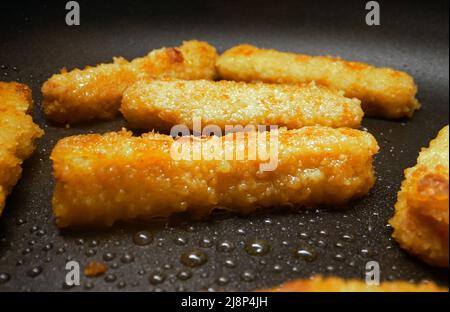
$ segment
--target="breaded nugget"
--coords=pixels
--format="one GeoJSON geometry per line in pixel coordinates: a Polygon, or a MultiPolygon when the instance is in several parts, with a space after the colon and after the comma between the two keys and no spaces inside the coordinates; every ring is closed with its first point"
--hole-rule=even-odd
{"type": "Polygon", "coordinates": [[[379,286],[375,285],[367,285],[364,281],[355,279],[347,280],[335,277],[322,278],[321,276],[317,276],[308,280],[297,280],[291,281],[271,289],[262,290],[262,291],[285,292],[448,292],[447,288],[440,287],[431,282],[416,284],[402,281],[382,282],[379,286]]]}
{"type": "Polygon", "coordinates": [[[443,267],[448,267],[449,263],[449,150],[449,127],[445,126],[439,133],[436,139],[432,140],[429,147],[422,150],[419,155],[416,166],[405,170],[405,179],[402,184],[395,207],[395,216],[389,221],[394,229],[393,236],[399,243],[401,247],[432,265],[443,267]]]}
{"type": "Polygon", "coordinates": [[[15,82],[0,82],[0,109],[12,109],[26,113],[31,112],[33,104],[31,90],[28,86],[15,82]]]}
{"type": "Polygon", "coordinates": [[[415,97],[417,88],[412,77],[406,73],[388,68],[377,68],[363,63],[351,62],[337,58],[318,56],[312,56],[262,49],[249,45],[239,45],[228,50],[217,59],[217,67],[219,75],[225,79],[241,81],[260,81],[272,83],[302,83],[312,81],[344,91],[346,97],[355,97],[361,100],[363,109],[367,115],[391,118],[411,117],[420,106],[415,97]]]}
{"type": "Polygon", "coordinates": [[[359,127],[363,114],[359,100],[346,98],[339,92],[317,86],[313,83],[306,85],[277,85],[260,83],[252,84],[229,81],[213,81],[200,80],[196,81],[141,81],[128,88],[125,92],[122,100],[121,111],[132,127],[152,130],[154,126],[166,128],[178,124],[183,124],[193,129],[193,117],[200,118],[203,124],[214,124],[224,129],[226,125],[277,125],[293,129],[305,126],[320,125],[334,127],[359,127]]]}
{"type": "Polygon", "coordinates": [[[43,131],[35,124],[30,116],[25,113],[32,108],[31,91],[27,86],[13,82],[10,83],[0,82],[0,215],[4,207],[6,197],[17,182],[21,175],[21,165],[23,161],[31,155],[35,147],[34,140],[43,135],[43,131]]]}
{"type": "Polygon", "coordinates": [[[59,226],[64,227],[72,225],[110,225],[119,220],[165,216],[178,212],[189,212],[195,217],[205,216],[219,206],[243,214],[249,213],[260,207],[270,207],[291,202],[300,206],[341,205],[352,199],[365,195],[374,184],[374,174],[371,161],[378,148],[376,140],[367,132],[346,128],[335,128],[313,126],[294,130],[281,129],[263,133],[267,140],[258,140],[256,144],[258,155],[251,159],[250,139],[255,137],[257,132],[232,134],[220,137],[213,136],[206,138],[181,137],[175,140],[170,136],[152,133],[136,137],[126,131],[114,133],[82,135],[65,138],[57,143],[51,155],[56,183],[53,199],[53,209],[59,226]],[[173,150],[178,150],[180,141],[202,143],[202,151],[210,151],[213,146],[224,147],[209,161],[205,153],[200,159],[193,157],[196,147],[181,150],[180,156],[174,157],[173,150]],[[258,153],[263,150],[278,159],[273,171],[261,171],[261,164],[267,164],[269,160],[258,153]],[[245,152],[245,157],[239,159],[238,152],[245,152]],[[277,148],[272,143],[276,138],[278,143],[277,148]],[[225,156],[231,151],[232,158],[225,156]],[[238,136],[244,136],[245,140],[241,140],[238,136]]]}
{"type": "Polygon", "coordinates": [[[216,75],[215,66],[217,55],[215,48],[205,42],[195,41],[186,41],[178,48],[163,48],[152,51],[145,57],[137,58],[129,62],[122,58],[114,58],[114,62],[109,64],[103,64],[93,67],[87,67],[83,70],[75,69],[69,72],[63,71],[47,80],[42,87],[42,91],[44,99],[44,112],[49,119],[62,123],[72,123],[94,119],[108,119],[114,117],[119,108],[123,92],[126,88],[139,79],[152,79],[156,78],[163,79],[184,79],[188,80],[203,79],[214,79],[216,75]]]}

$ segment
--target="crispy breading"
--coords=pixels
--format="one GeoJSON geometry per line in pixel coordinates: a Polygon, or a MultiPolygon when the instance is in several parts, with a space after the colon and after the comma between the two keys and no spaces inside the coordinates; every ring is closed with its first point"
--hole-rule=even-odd
{"type": "Polygon", "coordinates": [[[216,75],[215,66],[217,55],[215,48],[205,42],[197,41],[187,41],[177,48],[163,48],[152,51],[145,57],[137,58],[129,62],[122,58],[114,58],[113,63],[99,65],[82,69],[75,69],[69,72],[63,71],[59,74],[54,75],[42,85],[42,90],[44,101],[44,112],[49,119],[62,123],[72,123],[94,119],[108,119],[114,117],[118,111],[123,92],[126,88],[139,79],[184,79],[188,80],[203,79],[214,79],[216,75]]]}
{"type": "Polygon", "coordinates": [[[316,276],[311,279],[302,280],[302,279],[291,281],[270,289],[260,290],[262,291],[285,292],[448,292],[448,288],[440,287],[435,284],[430,282],[415,284],[403,281],[395,281],[383,282],[378,285],[369,285],[364,282],[365,281],[353,279],[347,280],[335,277],[330,277],[324,278],[320,276],[316,276]]]}
{"type": "Polygon", "coordinates": [[[20,83],[14,82],[4,82],[0,81],[0,109],[6,109],[8,108],[27,113],[31,112],[33,104],[31,90],[28,86],[20,83]]]}
{"type": "Polygon", "coordinates": [[[339,92],[317,86],[313,83],[305,85],[277,85],[260,83],[252,84],[229,81],[215,81],[199,80],[195,81],[141,81],[128,88],[125,92],[122,100],[121,111],[132,127],[146,129],[150,129],[162,127],[166,128],[178,124],[183,124],[193,129],[193,117],[200,118],[203,124],[214,124],[224,129],[226,125],[276,125],[294,129],[305,126],[320,125],[334,127],[359,127],[363,114],[359,100],[346,98],[339,92]]]}
{"type": "Polygon", "coordinates": [[[405,179],[402,184],[395,207],[395,214],[390,223],[394,229],[393,236],[399,243],[401,247],[432,265],[443,267],[448,267],[449,263],[449,150],[449,127],[447,126],[441,130],[436,138],[430,142],[430,147],[422,149],[419,155],[416,166],[405,170],[405,179]]]}
{"type": "Polygon", "coordinates": [[[219,75],[227,80],[248,81],[260,81],[272,83],[302,83],[312,81],[344,91],[346,97],[355,97],[361,100],[363,109],[367,115],[391,118],[411,117],[420,106],[416,99],[417,87],[412,77],[406,73],[388,68],[379,68],[362,63],[345,61],[339,58],[319,56],[312,56],[262,49],[249,45],[239,45],[224,52],[217,60],[217,67],[219,75]]]}
{"type": "Polygon", "coordinates": [[[252,212],[259,207],[271,207],[287,203],[303,206],[330,205],[341,205],[352,199],[365,195],[375,183],[372,165],[373,156],[378,150],[377,142],[370,133],[353,129],[314,126],[293,130],[281,129],[265,133],[267,138],[256,142],[258,156],[251,158],[250,140],[257,133],[238,134],[246,139],[241,140],[237,134],[199,139],[184,137],[175,140],[170,136],[153,133],[145,134],[140,137],[133,137],[131,132],[123,131],[104,134],[83,135],[64,138],[57,143],[51,155],[56,186],[53,198],[53,210],[60,227],[75,225],[112,225],[114,221],[153,217],[164,217],[177,212],[188,212],[195,217],[205,216],[219,206],[243,214],[252,212]],[[200,158],[194,159],[195,147],[181,150],[179,157],[174,157],[172,150],[180,148],[179,141],[202,143],[202,151],[210,151],[212,147],[222,146],[215,158],[207,161],[205,154],[200,158]],[[262,150],[274,156],[277,150],[277,167],[272,171],[262,171],[259,165],[268,163],[268,159],[258,153],[262,150]],[[245,157],[239,158],[237,151],[245,151],[245,157]],[[230,150],[235,157],[225,157],[230,150]],[[276,151],[274,138],[279,139],[276,151]]]}
{"type": "Polygon", "coordinates": [[[25,114],[32,108],[31,90],[27,86],[13,82],[10,83],[0,82],[0,215],[4,207],[6,197],[19,179],[22,171],[21,166],[22,162],[31,155],[35,147],[34,140],[43,135],[43,131],[34,123],[30,115],[25,114]]]}

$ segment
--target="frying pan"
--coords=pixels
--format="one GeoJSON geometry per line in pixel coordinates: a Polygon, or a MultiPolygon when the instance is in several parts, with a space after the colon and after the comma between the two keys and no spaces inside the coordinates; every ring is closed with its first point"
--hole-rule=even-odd
{"type": "Polygon", "coordinates": [[[23,177],[7,200],[6,208],[0,220],[0,291],[163,290],[167,291],[198,290],[246,291],[275,285],[290,279],[309,277],[316,274],[363,279],[367,261],[378,261],[381,271],[381,280],[431,281],[448,286],[448,270],[433,268],[402,251],[391,237],[392,230],[387,224],[390,218],[405,168],[414,165],[420,148],[426,145],[448,121],[449,50],[448,1],[380,1],[381,26],[368,26],[365,22],[365,1],[256,1],[244,2],[194,1],[182,2],[166,0],[157,2],[131,1],[112,2],[80,1],[81,26],[65,25],[65,1],[1,1],[0,8],[0,76],[2,80],[16,80],[32,86],[35,102],[34,119],[46,132],[33,156],[24,163],[23,177]],[[216,214],[200,222],[180,216],[170,220],[147,223],[119,224],[111,228],[98,230],[82,229],[59,231],[55,225],[51,210],[51,198],[54,185],[49,154],[58,139],[75,134],[96,133],[118,130],[127,123],[120,117],[112,121],[88,123],[67,128],[47,122],[42,115],[40,85],[63,66],[69,69],[109,61],[114,56],[123,56],[129,59],[146,54],[149,50],[163,46],[178,46],[182,40],[195,39],[207,40],[221,51],[239,43],[250,43],[258,46],[315,55],[337,55],[347,59],[405,70],[414,76],[419,87],[418,98],[424,107],[410,120],[392,121],[368,118],[362,123],[377,139],[382,148],[375,161],[378,181],[368,196],[349,205],[343,210],[305,210],[275,209],[244,217],[225,214],[216,214]],[[64,287],[66,273],[65,266],[69,260],[76,260],[82,268],[91,261],[103,262],[109,267],[105,275],[95,278],[81,277],[81,285],[70,288],[64,287]],[[182,256],[193,252],[201,252],[206,258],[206,263],[192,268],[182,263],[182,256]],[[267,247],[260,255],[245,247],[256,241],[267,247]],[[146,231],[150,239],[140,244],[134,243],[137,231],[146,231]],[[299,259],[295,254],[299,247],[309,250],[313,256],[299,259]]]}

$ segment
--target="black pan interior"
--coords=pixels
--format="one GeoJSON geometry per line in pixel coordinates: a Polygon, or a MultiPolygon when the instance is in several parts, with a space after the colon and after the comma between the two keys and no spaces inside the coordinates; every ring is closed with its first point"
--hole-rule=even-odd
{"type": "Polygon", "coordinates": [[[163,290],[250,290],[275,285],[284,281],[318,274],[357,278],[363,278],[367,261],[379,261],[382,280],[430,280],[448,286],[448,270],[433,268],[404,253],[390,237],[391,229],[387,225],[403,175],[403,169],[414,164],[419,150],[448,122],[449,47],[448,1],[379,1],[381,8],[381,25],[370,27],[365,24],[365,1],[254,1],[244,2],[194,1],[182,2],[166,0],[161,2],[133,1],[109,2],[81,1],[81,26],[68,27],[65,23],[65,1],[1,1],[0,6],[0,79],[21,81],[32,86],[36,106],[34,118],[46,132],[35,153],[24,165],[23,177],[9,198],[0,225],[0,291],[163,290]],[[378,139],[381,149],[375,161],[378,181],[369,196],[350,205],[345,210],[269,211],[246,217],[217,214],[200,223],[177,217],[168,223],[121,225],[101,231],[76,230],[60,232],[55,226],[51,211],[51,200],[53,185],[49,155],[56,141],[63,137],[77,134],[118,130],[127,124],[121,118],[108,122],[84,124],[66,128],[46,122],[40,109],[40,85],[53,73],[64,67],[71,68],[107,62],[114,56],[136,57],[161,46],[178,46],[181,41],[195,38],[208,41],[222,51],[238,43],[250,43],[258,46],[317,55],[338,55],[348,59],[405,70],[414,76],[419,86],[418,98],[424,107],[411,120],[391,121],[365,118],[364,125],[378,139]],[[108,265],[107,275],[96,278],[81,277],[81,286],[70,289],[63,287],[67,260],[77,260],[83,268],[90,261],[101,261],[108,265]],[[187,267],[181,261],[182,254],[193,251],[202,252],[207,258],[206,264],[193,268],[187,267]],[[257,238],[271,246],[268,254],[256,256],[248,253],[245,246],[257,238]],[[133,235],[140,230],[150,231],[153,239],[147,246],[138,246],[133,241],[133,235]],[[299,258],[294,255],[299,248],[310,250],[312,257],[299,258]]]}

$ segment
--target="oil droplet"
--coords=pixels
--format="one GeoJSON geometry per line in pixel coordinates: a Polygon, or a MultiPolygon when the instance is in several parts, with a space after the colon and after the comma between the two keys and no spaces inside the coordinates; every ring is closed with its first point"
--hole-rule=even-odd
{"type": "Polygon", "coordinates": [[[175,237],[177,238],[173,238],[175,239],[173,240],[176,245],[183,246],[187,244],[187,239],[182,237],[175,237]]]}
{"type": "Polygon", "coordinates": [[[135,258],[134,257],[134,256],[128,253],[125,253],[121,258],[121,262],[125,264],[133,262],[135,258]]]}
{"type": "Polygon", "coordinates": [[[201,239],[199,243],[199,246],[203,248],[209,248],[213,246],[213,240],[212,240],[209,238],[205,237],[201,239]]]}
{"type": "Polygon", "coordinates": [[[91,282],[89,281],[85,283],[83,287],[85,290],[90,290],[94,288],[94,284],[91,282]]]}
{"type": "Polygon", "coordinates": [[[94,240],[93,240],[89,242],[89,246],[92,247],[97,247],[98,245],[98,241],[94,240]]]}
{"type": "Polygon", "coordinates": [[[124,281],[120,281],[117,285],[118,290],[119,289],[122,289],[126,287],[126,283],[124,281]]]}
{"type": "Polygon", "coordinates": [[[112,263],[111,266],[112,269],[117,269],[119,267],[118,263],[112,263]]]}
{"type": "Polygon", "coordinates": [[[10,276],[8,273],[0,273],[0,284],[3,284],[9,281],[11,277],[10,276]]]}
{"type": "Polygon", "coordinates": [[[187,270],[180,270],[182,271],[178,272],[177,277],[179,280],[184,281],[189,279],[193,276],[192,275],[191,271],[187,270]]]}
{"type": "Polygon", "coordinates": [[[53,244],[51,243],[47,243],[49,244],[44,245],[42,249],[44,251],[49,251],[53,248],[53,244]]]}
{"type": "Polygon", "coordinates": [[[25,220],[21,218],[19,218],[16,223],[18,225],[22,225],[26,223],[26,220],[25,220]]]}
{"type": "Polygon", "coordinates": [[[370,249],[366,248],[364,248],[360,250],[360,253],[365,256],[370,256],[372,254],[370,249]]]}
{"type": "Polygon", "coordinates": [[[229,281],[228,277],[224,276],[221,276],[217,278],[216,283],[221,286],[227,285],[229,282],[229,281]]]}
{"type": "Polygon", "coordinates": [[[37,236],[41,237],[45,235],[46,235],[46,231],[41,229],[37,231],[36,234],[37,236]]]}
{"type": "Polygon", "coordinates": [[[277,264],[273,267],[274,272],[280,273],[283,269],[281,265],[277,264]]]}
{"type": "Polygon", "coordinates": [[[65,248],[63,247],[61,247],[57,249],[56,253],[59,254],[63,254],[65,252],[65,248]]]}
{"type": "Polygon", "coordinates": [[[255,280],[256,279],[256,275],[251,271],[246,271],[248,270],[244,271],[241,275],[241,279],[246,282],[251,282],[255,280]]]}
{"type": "Polygon", "coordinates": [[[304,260],[308,262],[312,262],[313,261],[317,258],[315,253],[314,250],[310,249],[310,247],[305,245],[301,245],[294,251],[294,255],[298,258],[304,260]]]}
{"type": "Polygon", "coordinates": [[[189,267],[195,267],[200,266],[207,262],[207,257],[205,253],[204,253],[200,250],[192,250],[186,252],[181,255],[181,263],[189,267]]]}
{"type": "Polygon", "coordinates": [[[229,241],[227,240],[226,240],[219,242],[217,245],[217,250],[220,252],[230,252],[234,249],[234,245],[229,241]]]}
{"type": "Polygon", "coordinates": [[[136,245],[141,246],[145,246],[150,244],[153,240],[153,236],[150,232],[146,231],[138,231],[140,232],[136,232],[133,236],[133,241],[136,245]]]}
{"type": "Polygon", "coordinates": [[[22,251],[22,255],[27,255],[31,253],[32,252],[32,248],[26,248],[22,251]]]}
{"type": "Polygon", "coordinates": [[[187,227],[186,230],[187,232],[191,232],[192,233],[196,231],[196,227],[193,225],[191,225],[187,227]]]}
{"type": "Polygon", "coordinates": [[[340,261],[344,261],[345,259],[345,255],[339,253],[335,255],[335,260],[340,261]]]}
{"type": "Polygon", "coordinates": [[[43,270],[42,267],[38,266],[36,267],[35,267],[31,269],[27,272],[27,275],[31,277],[36,277],[41,274],[43,270]]]}
{"type": "Polygon", "coordinates": [[[114,253],[108,252],[103,255],[103,260],[105,261],[109,261],[113,260],[116,256],[116,254],[114,253]]]}
{"type": "Polygon", "coordinates": [[[91,257],[95,255],[96,255],[96,250],[92,249],[87,249],[89,250],[86,250],[85,254],[87,257],[91,257]]]}
{"type": "Polygon", "coordinates": [[[153,285],[155,285],[160,284],[164,282],[166,277],[165,275],[159,272],[153,272],[149,277],[149,283],[153,285]]]}
{"type": "Polygon", "coordinates": [[[260,239],[253,239],[255,240],[248,241],[245,245],[245,249],[247,253],[253,256],[262,256],[266,254],[270,251],[270,246],[268,242],[264,240],[260,239]]]}
{"type": "Polygon", "coordinates": [[[234,261],[235,260],[230,259],[226,259],[224,263],[225,266],[229,268],[235,268],[236,266],[236,265],[234,261]]]}
{"type": "Polygon", "coordinates": [[[114,282],[118,279],[117,278],[115,274],[112,274],[110,273],[106,275],[104,279],[106,281],[104,282],[110,283],[114,282]]]}
{"type": "Polygon", "coordinates": [[[342,236],[342,238],[348,241],[354,240],[353,239],[353,237],[351,235],[347,234],[346,234],[342,236]]]}

